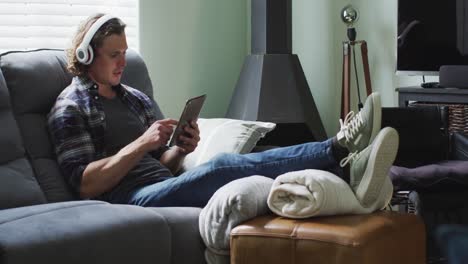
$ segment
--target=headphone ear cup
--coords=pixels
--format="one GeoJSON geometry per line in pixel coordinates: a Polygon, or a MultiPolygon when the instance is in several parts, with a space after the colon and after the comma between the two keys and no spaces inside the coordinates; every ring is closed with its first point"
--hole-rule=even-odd
{"type": "Polygon", "coordinates": [[[88,53],[87,49],[86,49],[81,46],[77,48],[75,54],[77,58],[77,59],[80,63],[85,64],[85,63],[88,59],[88,53]]]}
{"type": "Polygon", "coordinates": [[[90,44],[87,48],[87,55],[88,55],[87,59],[85,63],[87,65],[91,64],[94,58],[94,54],[93,49],[90,44]]]}

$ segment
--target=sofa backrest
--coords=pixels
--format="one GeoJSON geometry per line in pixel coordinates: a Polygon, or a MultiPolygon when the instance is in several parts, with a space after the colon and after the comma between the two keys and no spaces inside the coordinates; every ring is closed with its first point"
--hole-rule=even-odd
{"type": "Polygon", "coordinates": [[[9,99],[9,94],[2,74],[0,71],[0,122],[1,126],[0,131],[0,209],[4,209],[37,204],[46,202],[45,197],[36,180],[33,174],[33,170],[25,156],[25,152],[18,128],[12,112],[11,105],[9,99]]]}
{"type": "Polygon", "coordinates": [[[434,106],[398,107],[386,107],[382,108],[382,127],[389,126],[394,127],[398,132],[400,141],[397,156],[393,165],[412,168],[424,165],[431,164],[448,159],[449,142],[448,133],[448,111],[447,107],[434,106]]]}
{"type": "MultiPolygon", "coordinates": [[[[23,140],[26,153],[31,162],[37,180],[45,195],[48,202],[65,201],[75,199],[65,182],[57,163],[47,127],[47,116],[57,97],[62,90],[70,84],[73,76],[66,71],[66,56],[64,50],[37,50],[33,51],[12,52],[0,56],[0,69],[3,74],[14,114],[23,140]]],[[[152,98],[153,93],[151,81],[145,64],[140,56],[135,51],[129,50],[127,54],[127,66],[122,78],[122,82],[142,91],[152,98]]],[[[156,105],[158,114],[162,118],[161,110],[156,105]]]]}

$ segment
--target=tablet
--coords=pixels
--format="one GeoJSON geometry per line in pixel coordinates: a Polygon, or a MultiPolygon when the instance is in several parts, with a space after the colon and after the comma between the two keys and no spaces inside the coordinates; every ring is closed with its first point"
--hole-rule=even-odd
{"type": "Polygon", "coordinates": [[[170,146],[178,145],[178,138],[184,131],[184,127],[194,120],[197,120],[202,107],[204,102],[206,98],[206,94],[199,96],[187,100],[183,111],[179,119],[178,124],[171,138],[169,145],[170,146]]]}

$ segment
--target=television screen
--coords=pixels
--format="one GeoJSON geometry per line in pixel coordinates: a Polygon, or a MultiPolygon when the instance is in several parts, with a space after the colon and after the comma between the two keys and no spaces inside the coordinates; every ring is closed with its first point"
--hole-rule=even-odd
{"type": "Polygon", "coordinates": [[[459,65],[468,64],[468,60],[467,51],[463,51],[465,38],[466,36],[468,42],[468,34],[463,34],[468,28],[468,24],[464,25],[465,4],[468,0],[399,0],[398,7],[397,66],[397,71],[410,74],[425,75],[437,75],[441,65],[459,65]]]}

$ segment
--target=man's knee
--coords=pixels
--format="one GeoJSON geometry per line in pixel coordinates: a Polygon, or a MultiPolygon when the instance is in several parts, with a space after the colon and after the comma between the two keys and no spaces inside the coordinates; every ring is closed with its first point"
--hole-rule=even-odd
{"type": "Polygon", "coordinates": [[[216,167],[219,166],[222,166],[230,162],[238,156],[240,154],[228,153],[221,153],[216,155],[212,158],[213,165],[216,167]]]}

